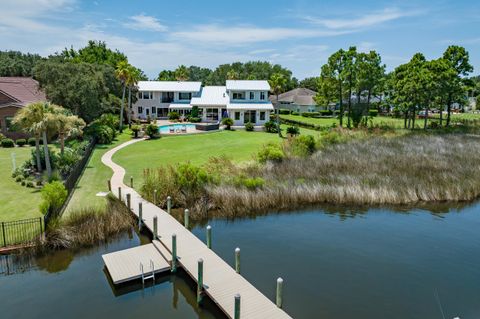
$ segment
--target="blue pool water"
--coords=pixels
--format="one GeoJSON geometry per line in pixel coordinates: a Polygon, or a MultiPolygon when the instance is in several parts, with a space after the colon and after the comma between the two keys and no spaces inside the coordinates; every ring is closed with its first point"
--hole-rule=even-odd
{"type": "Polygon", "coordinates": [[[173,127],[175,131],[176,133],[178,129],[180,131],[182,127],[186,126],[187,130],[187,132],[192,131],[190,130],[195,129],[195,125],[193,124],[173,124],[169,125],[164,125],[159,127],[159,132],[162,134],[166,134],[170,133],[170,127],[173,127]]]}

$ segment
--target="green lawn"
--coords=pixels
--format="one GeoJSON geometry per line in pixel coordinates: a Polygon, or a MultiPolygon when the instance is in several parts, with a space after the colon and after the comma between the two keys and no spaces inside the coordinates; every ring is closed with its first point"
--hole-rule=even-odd
{"type": "MultiPolygon", "coordinates": [[[[332,126],[334,123],[338,125],[340,121],[336,118],[311,118],[305,117],[298,115],[281,115],[280,117],[285,119],[290,120],[300,121],[305,123],[328,127],[332,126]]],[[[396,128],[403,128],[404,124],[404,118],[394,118],[382,116],[377,116],[372,119],[374,125],[386,124],[392,126],[396,128]]],[[[461,113],[457,114],[452,114],[452,119],[480,119],[480,114],[466,113],[461,113]]],[[[416,126],[419,125],[423,128],[423,119],[417,119],[416,126]]],[[[344,117],[344,126],[347,122],[347,119],[348,118],[344,117]]],[[[440,115],[435,114],[434,118],[438,119],[440,115]]],[[[444,120],[447,119],[445,115],[444,120]]]]}
{"type": "Polygon", "coordinates": [[[107,191],[107,180],[111,177],[112,173],[111,169],[102,164],[101,157],[110,149],[122,143],[131,139],[131,132],[126,129],[123,134],[119,135],[111,145],[97,145],[93,151],[89,161],[86,166],[84,171],[75,189],[72,197],[63,216],[66,216],[74,209],[85,207],[103,206],[106,203],[104,198],[96,196],[97,192],[107,191]]]}
{"type": "Polygon", "coordinates": [[[280,141],[278,135],[264,132],[226,131],[212,133],[180,136],[163,137],[159,139],[137,143],[119,151],[114,155],[113,160],[126,169],[125,183],[130,183],[130,176],[134,176],[135,186],[138,186],[143,180],[143,168],[155,168],[163,165],[189,161],[194,164],[201,164],[206,162],[210,157],[224,155],[236,162],[252,160],[254,154],[266,143],[276,141],[280,141]]]}
{"type": "Polygon", "coordinates": [[[25,187],[18,183],[11,177],[12,169],[12,163],[11,154],[15,153],[17,167],[24,163],[31,155],[31,147],[25,146],[26,147],[6,148],[0,148],[0,163],[2,168],[0,171],[0,221],[6,221],[23,219],[42,216],[38,208],[41,201],[39,190],[25,187]]]}

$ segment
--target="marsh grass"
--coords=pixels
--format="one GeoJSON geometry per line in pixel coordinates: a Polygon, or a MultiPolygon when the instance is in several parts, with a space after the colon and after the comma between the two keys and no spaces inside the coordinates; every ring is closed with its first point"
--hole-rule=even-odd
{"type": "Polygon", "coordinates": [[[354,140],[347,143],[336,144],[326,147],[307,158],[291,158],[279,163],[267,164],[260,174],[266,181],[265,186],[254,191],[229,185],[219,185],[208,188],[208,195],[215,207],[230,214],[245,214],[275,209],[282,210],[323,203],[371,205],[396,204],[410,204],[420,202],[453,201],[467,201],[477,198],[480,194],[480,137],[467,135],[440,135],[417,134],[393,138],[380,137],[363,140],[354,140]]]}
{"type": "Polygon", "coordinates": [[[105,209],[97,208],[86,208],[73,211],[66,218],[53,221],[49,226],[46,232],[45,238],[42,240],[41,245],[37,245],[37,250],[42,251],[56,249],[72,249],[92,246],[108,241],[124,232],[133,228],[135,224],[135,219],[126,206],[110,194],[107,198],[107,204],[105,209]]]}

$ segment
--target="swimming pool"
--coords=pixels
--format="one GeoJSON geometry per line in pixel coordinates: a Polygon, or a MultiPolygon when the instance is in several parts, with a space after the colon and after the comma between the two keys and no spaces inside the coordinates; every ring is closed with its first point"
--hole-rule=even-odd
{"type": "Polygon", "coordinates": [[[175,133],[181,133],[181,131],[182,127],[186,127],[188,133],[189,132],[193,132],[195,129],[195,124],[171,124],[169,125],[164,125],[159,127],[159,132],[162,134],[169,134],[170,132],[170,128],[173,127],[175,133]]]}

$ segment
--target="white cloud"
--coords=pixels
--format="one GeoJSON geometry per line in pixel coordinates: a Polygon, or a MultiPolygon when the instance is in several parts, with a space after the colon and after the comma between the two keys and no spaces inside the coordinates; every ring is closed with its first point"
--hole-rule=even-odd
{"type": "Polygon", "coordinates": [[[357,45],[357,51],[361,52],[365,52],[366,53],[370,52],[370,51],[375,49],[375,44],[371,42],[365,41],[361,42],[357,45]]]}
{"type": "Polygon", "coordinates": [[[148,16],[143,14],[141,14],[130,17],[130,22],[125,23],[124,26],[131,29],[138,30],[157,31],[162,32],[167,31],[168,28],[160,23],[158,19],[152,16],[148,16]]]}
{"type": "Polygon", "coordinates": [[[329,29],[337,30],[342,29],[361,29],[381,24],[386,22],[420,14],[420,11],[414,10],[413,11],[407,10],[402,10],[398,8],[387,8],[382,10],[371,13],[358,17],[353,17],[337,19],[327,19],[317,18],[309,16],[304,19],[311,23],[325,27],[329,29]]]}
{"type": "Polygon", "coordinates": [[[350,31],[344,30],[340,31],[322,30],[294,28],[263,28],[255,26],[227,26],[214,24],[204,25],[196,26],[187,31],[176,31],[171,34],[172,38],[181,38],[190,41],[196,41],[197,43],[210,44],[242,45],[268,41],[275,41],[286,40],[294,38],[303,38],[326,37],[348,33],[350,31]]]}

